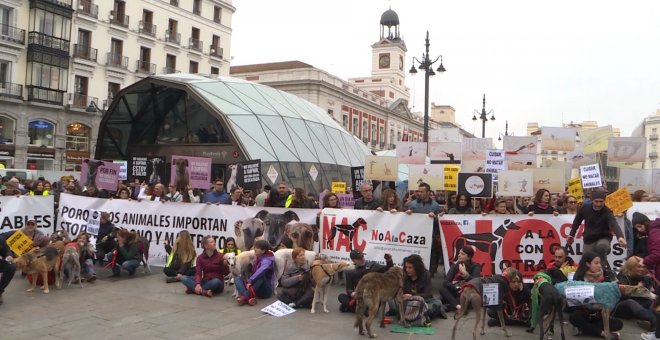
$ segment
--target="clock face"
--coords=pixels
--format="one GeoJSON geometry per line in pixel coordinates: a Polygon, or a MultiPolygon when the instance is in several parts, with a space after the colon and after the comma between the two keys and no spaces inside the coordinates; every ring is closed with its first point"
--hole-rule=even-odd
{"type": "Polygon", "coordinates": [[[379,58],[379,64],[380,68],[389,68],[390,66],[390,59],[389,54],[381,54],[379,58]]]}
{"type": "Polygon", "coordinates": [[[404,63],[403,56],[399,56],[399,67],[400,71],[403,71],[404,67],[404,63]]]}

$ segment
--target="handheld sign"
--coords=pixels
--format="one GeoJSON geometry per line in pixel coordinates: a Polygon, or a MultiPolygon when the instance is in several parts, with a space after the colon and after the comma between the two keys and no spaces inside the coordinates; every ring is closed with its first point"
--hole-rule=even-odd
{"type": "Polygon", "coordinates": [[[619,215],[633,206],[632,199],[625,186],[616,191],[606,196],[605,203],[607,207],[611,209],[614,215],[619,215]]]}
{"type": "Polygon", "coordinates": [[[29,251],[33,246],[33,242],[29,237],[19,230],[16,230],[6,241],[6,242],[10,249],[18,256],[20,256],[29,251]]]}
{"type": "Polygon", "coordinates": [[[87,221],[86,233],[97,236],[100,228],[100,214],[99,210],[89,209],[89,217],[87,221]]]}
{"type": "Polygon", "coordinates": [[[346,182],[332,182],[332,192],[334,193],[338,193],[342,194],[346,193],[346,182]]]}

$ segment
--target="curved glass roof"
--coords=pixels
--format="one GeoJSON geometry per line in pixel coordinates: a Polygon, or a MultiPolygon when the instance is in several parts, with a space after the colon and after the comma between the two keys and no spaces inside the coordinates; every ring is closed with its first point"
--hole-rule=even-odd
{"type": "Polygon", "coordinates": [[[325,163],[347,166],[364,166],[364,155],[371,154],[370,150],[358,139],[346,131],[321,108],[299,97],[267,86],[230,77],[221,77],[214,79],[192,74],[180,73],[156,76],[152,78],[188,84],[195,92],[218,110],[225,116],[251,159],[260,159],[263,163],[268,161],[325,163]]]}

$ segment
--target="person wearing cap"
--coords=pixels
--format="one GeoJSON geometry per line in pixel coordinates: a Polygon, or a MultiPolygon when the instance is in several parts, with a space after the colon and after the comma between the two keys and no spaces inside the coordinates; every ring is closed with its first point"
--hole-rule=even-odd
{"type": "Polygon", "coordinates": [[[355,269],[344,271],[346,293],[338,295],[338,299],[340,303],[340,312],[355,312],[355,288],[362,277],[369,272],[378,272],[383,273],[393,266],[393,262],[390,254],[385,254],[386,265],[382,265],[370,260],[365,260],[365,256],[366,254],[359,250],[354,249],[350,252],[349,256],[355,266],[355,269]]]}
{"type": "Polygon", "coordinates": [[[463,246],[459,252],[457,261],[451,265],[443,281],[439,292],[444,304],[447,305],[447,311],[454,311],[460,308],[459,301],[460,289],[464,283],[475,278],[481,277],[481,265],[472,261],[475,252],[473,246],[463,246]]]}
{"type": "Polygon", "coordinates": [[[623,234],[611,210],[605,206],[606,191],[600,190],[594,190],[591,195],[591,202],[585,204],[578,210],[573,222],[567,241],[568,246],[572,244],[579,227],[584,220],[584,228],[582,236],[584,244],[583,249],[583,253],[594,252],[598,254],[606,268],[609,268],[607,257],[611,250],[612,233],[616,235],[620,246],[626,249],[627,243],[623,234]]]}
{"type": "Polygon", "coordinates": [[[37,247],[42,248],[46,246],[50,243],[50,239],[41,231],[37,229],[37,225],[35,219],[29,219],[26,223],[25,227],[19,229],[27,236],[32,240],[34,246],[37,247]]]}
{"type": "Polygon", "coordinates": [[[632,216],[632,224],[634,228],[634,235],[633,248],[632,255],[641,257],[645,257],[648,253],[647,246],[648,242],[648,232],[651,222],[649,218],[646,215],[639,212],[634,212],[632,216]]]}

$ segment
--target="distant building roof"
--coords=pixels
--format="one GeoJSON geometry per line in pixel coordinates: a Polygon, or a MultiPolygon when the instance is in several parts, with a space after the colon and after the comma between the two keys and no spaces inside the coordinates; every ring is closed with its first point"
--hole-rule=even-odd
{"type": "Polygon", "coordinates": [[[230,68],[230,74],[240,73],[261,72],[265,71],[284,70],[288,69],[311,68],[315,67],[311,65],[297,60],[295,61],[290,61],[267,63],[246,65],[232,66],[230,68]]]}

